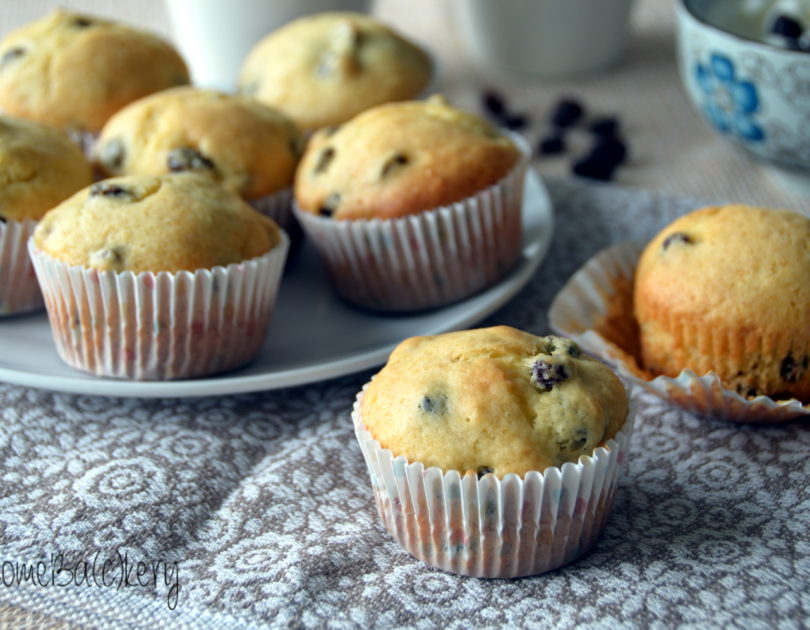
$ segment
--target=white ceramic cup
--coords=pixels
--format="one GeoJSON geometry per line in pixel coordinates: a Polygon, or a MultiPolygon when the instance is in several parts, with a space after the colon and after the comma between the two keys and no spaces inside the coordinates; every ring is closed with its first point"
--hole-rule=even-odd
{"type": "Polygon", "coordinates": [[[610,65],[619,60],[626,51],[629,28],[629,17],[633,0],[454,0],[454,6],[461,36],[469,54],[475,62],[492,71],[548,78],[560,77],[594,71],[610,65]]]}
{"type": "Polygon", "coordinates": [[[367,12],[372,0],[165,0],[175,42],[189,65],[194,84],[201,87],[230,91],[235,88],[240,68],[248,52],[264,36],[295,18],[308,14],[331,10],[367,12]]]}

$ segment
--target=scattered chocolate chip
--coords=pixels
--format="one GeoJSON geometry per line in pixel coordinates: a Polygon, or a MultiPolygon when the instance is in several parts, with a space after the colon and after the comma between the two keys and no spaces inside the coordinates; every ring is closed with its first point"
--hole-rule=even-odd
{"type": "Polygon", "coordinates": [[[313,173],[316,174],[321,174],[325,172],[335,156],[335,149],[331,147],[326,147],[320,154],[317,160],[313,173]]]}
{"type": "Polygon", "coordinates": [[[113,138],[102,145],[99,150],[99,159],[103,165],[111,170],[119,169],[123,163],[125,154],[124,143],[118,138],[113,138]]]}
{"type": "Polygon", "coordinates": [[[86,28],[93,25],[95,23],[90,19],[83,16],[79,16],[72,21],[72,26],[80,28],[86,28]]]}
{"type": "Polygon", "coordinates": [[[319,214],[322,216],[332,216],[340,203],[341,199],[340,193],[332,193],[325,199],[319,208],[319,214]]]}
{"type": "Polygon", "coordinates": [[[615,169],[615,165],[609,162],[599,160],[589,155],[573,163],[572,168],[573,174],[580,176],[603,181],[607,181],[611,180],[615,169]]]}
{"type": "Polygon", "coordinates": [[[614,137],[601,137],[592,149],[591,155],[594,159],[612,164],[616,166],[620,165],[626,159],[627,153],[627,147],[622,141],[614,137]]]}
{"type": "Polygon", "coordinates": [[[531,371],[531,380],[535,385],[544,389],[549,390],[553,388],[554,384],[563,382],[569,377],[564,366],[560,364],[550,363],[542,359],[538,359],[533,365],[531,371]]]}
{"type": "Polygon", "coordinates": [[[562,153],[566,150],[566,143],[563,137],[559,134],[555,134],[541,139],[541,140],[538,146],[538,152],[542,155],[556,155],[562,153]]]}
{"type": "Polygon", "coordinates": [[[494,469],[488,466],[481,466],[477,469],[476,474],[478,479],[480,479],[485,475],[490,474],[494,472],[494,469]]]}
{"type": "Polygon", "coordinates": [[[584,116],[584,108],[579,102],[573,99],[562,99],[556,106],[552,113],[551,121],[556,127],[566,128],[574,125],[584,116]]]}
{"type": "Polygon", "coordinates": [[[171,172],[179,172],[191,170],[216,170],[214,162],[194,148],[188,147],[179,147],[170,151],[167,156],[167,166],[171,172]]]}
{"type": "Polygon", "coordinates": [[[667,250],[673,243],[677,242],[690,245],[694,243],[693,239],[687,234],[682,232],[675,232],[668,235],[664,240],[662,244],[662,249],[667,250]]]}
{"type": "Polygon", "coordinates": [[[578,358],[582,356],[582,351],[578,345],[572,342],[568,347],[568,354],[573,358],[578,358]]]}
{"type": "Polygon", "coordinates": [[[502,118],[501,122],[505,128],[514,131],[518,131],[527,127],[529,123],[529,118],[526,114],[510,114],[502,118]]]}
{"type": "Polygon", "coordinates": [[[0,67],[2,67],[9,62],[22,56],[27,52],[24,48],[18,46],[9,49],[3,53],[2,57],[0,57],[0,67]]]}
{"type": "Polygon", "coordinates": [[[589,125],[588,128],[590,132],[597,136],[611,138],[617,136],[619,129],[619,123],[617,117],[602,117],[594,119],[589,125]]]}
{"type": "Polygon", "coordinates": [[[804,30],[800,22],[786,15],[781,15],[776,18],[771,27],[771,31],[775,34],[790,39],[798,40],[804,30]]]}
{"type": "Polygon", "coordinates": [[[408,158],[404,153],[397,152],[392,155],[384,162],[380,176],[383,179],[390,175],[394,171],[410,162],[408,158]]]}
{"type": "Polygon", "coordinates": [[[791,352],[782,361],[780,365],[780,375],[784,381],[792,383],[798,381],[807,369],[809,360],[807,356],[804,356],[801,361],[795,360],[791,352]]]}
{"type": "Polygon", "coordinates": [[[90,187],[89,194],[91,196],[101,196],[118,198],[130,196],[132,194],[130,190],[113,182],[105,181],[101,181],[94,184],[90,187]]]}
{"type": "Polygon", "coordinates": [[[446,411],[446,395],[442,394],[432,394],[426,395],[420,400],[419,408],[422,412],[434,415],[443,415],[446,411]]]}
{"type": "Polygon", "coordinates": [[[500,119],[507,111],[505,100],[496,90],[488,89],[483,92],[482,97],[482,104],[485,112],[495,118],[500,119]]]}

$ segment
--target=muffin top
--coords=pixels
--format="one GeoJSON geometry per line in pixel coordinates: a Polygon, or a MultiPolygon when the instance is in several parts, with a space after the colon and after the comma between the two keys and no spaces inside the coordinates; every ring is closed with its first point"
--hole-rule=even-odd
{"type": "Polygon", "coordinates": [[[799,327],[805,330],[810,314],[810,219],[789,211],[738,205],[701,208],[679,218],[664,229],[648,244],[642,255],[636,270],[634,300],[636,317],[642,325],[650,313],[660,311],[692,321],[700,321],[709,326],[755,327],[762,337],[799,327]]]}
{"type": "Polygon", "coordinates": [[[296,174],[295,195],[300,210],[337,219],[394,218],[417,213],[461,200],[495,184],[508,173],[520,158],[520,152],[511,140],[479,117],[448,105],[443,98],[436,96],[426,100],[387,104],[369,109],[339,128],[323,128],[310,139],[296,174]]]}
{"type": "Polygon", "coordinates": [[[51,125],[73,130],[97,132],[112,114],[130,102],[148,94],[173,86],[189,83],[189,76],[185,63],[169,44],[155,36],[111,21],[58,9],[40,19],[11,32],[0,43],[0,107],[8,113],[34,119],[51,125]]]}
{"type": "Polygon", "coordinates": [[[252,99],[189,87],[178,87],[143,98],[129,105],[114,115],[104,127],[95,149],[95,159],[100,168],[109,175],[134,174],[160,174],[190,170],[211,176],[248,199],[258,198],[290,186],[303,142],[301,135],[291,120],[279,112],[252,99]]]}
{"type": "Polygon", "coordinates": [[[239,84],[242,91],[286,112],[304,131],[341,123],[367,108],[387,102],[415,98],[425,89],[430,79],[432,67],[430,59],[424,51],[376,20],[362,14],[334,12],[318,14],[297,19],[268,35],[256,45],[245,60],[240,75],[239,84]]]}
{"type": "Polygon", "coordinates": [[[26,219],[38,220],[49,210],[68,197],[93,181],[92,171],[81,150],[64,132],[36,122],[7,116],[0,116],[0,221],[7,219],[19,221],[26,219]]]}
{"type": "Polygon", "coordinates": [[[241,262],[264,254],[281,241],[280,231],[275,223],[255,210],[237,195],[207,177],[191,173],[161,176],[133,175],[100,181],[76,194],[46,214],[35,230],[34,243],[40,250],[65,263],[113,271],[190,271],[241,262]]]}
{"type": "Polygon", "coordinates": [[[627,397],[622,383],[606,365],[586,357],[571,340],[555,336],[541,337],[503,326],[406,339],[392,353],[385,367],[375,376],[366,390],[361,408],[362,422],[381,446],[414,462],[460,472],[494,473],[500,477],[511,472],[520,475],[577,460],[616,435],[625,422],[628,412],[627,397]]]}

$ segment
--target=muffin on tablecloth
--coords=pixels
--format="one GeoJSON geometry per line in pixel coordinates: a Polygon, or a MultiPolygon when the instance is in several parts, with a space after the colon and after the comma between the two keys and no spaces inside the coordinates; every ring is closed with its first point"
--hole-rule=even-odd
{"type": "Polygon", "coordinates": [[[180,86],[140,99],[116,113],[105,125],[95,148],[95,164],[109,176],[128,174],[161,174],[173,172],[192,171],[209,176],[237,192],[249,203],[272,218],[289,232],[293,225],[291,209],[291,187],[296,165],[303,147],[303,137],[289,118],[277,111],[254,100],[220,92],[180,86]]]}
{"type": "Polygon", "coordinates": [[[56,8],[47,16],[12,31],[0,43],[0,109],[12,114],[37,120],[66,130],[83,145],[88,153],[93,139],[110,116],[125,105],[148,94],[174,86],[189,83],[189,76],[185,63],[171,45],[154,35],[108,20],[56,8]]]}
{"type": "Polygon", "coordinates": [[[548,571],[569,562],[585,552],[598,538],[611,506],[619,467],[632,429],[627,396],[621,382],[607,366],[584,355],[572,341],[557,336],[540,337],[504,326],[407,339],[394,350],[385,366],[359,394],[353,412],[354,427],[369,469],[380,517],[389,533],[417,558],[445,570],[484,577],[515,577],[548,571]]]}
{"type": "Polygon", "coordinates": [[[788,211],[737,205],[702,208],[680,218],[662,230],[645,248],[635,273],[634,310],[640,329],[641,357],[645,370],[674,377],[687,367],[700,375],[714,371],[726,387],[746,396],[765,395],[774,398],[793,397],[810,402],[810,246],[810,219],[788,211]]]}
{"type": "Polygon", "coordinates": [[[48,210],[92,182],[91,168],[78,146],[61,131],[33,121],[8,116],[0,116],[0,316],[28,312],[42,307],[42,298],[28,254],[26,244],[38,221],[48,210]]]}
{"type": "Polygon", "coordinates": [[[324,126],[342,123],[364,110],[379,104],[416,98],[424,91],[431,78],[432,62],[424,51],[383,24],[367,15],[345,12],[331,12],[299,18],[268,35],[254,47],[245,60],[239,78],[240,90],[284,112],[294,119],[302,130],[313,130],[324,126]]]}
{"type": "Polygon", "coordinates": [[[388,104],[369,109],[337,129],[324,128],[311,137],[297,171],[294,189],[296,216],[319,251],[340,295],[351,303],[377,310],[416,310],[444,305],[476,293],[499,280],[515,265],[521,253],[521,209],[523,184],[528,152],[522,140],[509,138],[475,115],[450,106],[439,96],[427,100],[388,104]]]}
{"type": "Polygon", "coordinates": [[[288,239],[273,221],[246,204],[239,196],[203,175],[183,174],[156,176],[129,176],[99,181],[51,210],[38,225],[28,246],[43,293],[59,355],[71,366],[102,376],[155,380],[202,376],[233,369],[253,359],[260,350],[271,315],[288,246],[288,239]]]}

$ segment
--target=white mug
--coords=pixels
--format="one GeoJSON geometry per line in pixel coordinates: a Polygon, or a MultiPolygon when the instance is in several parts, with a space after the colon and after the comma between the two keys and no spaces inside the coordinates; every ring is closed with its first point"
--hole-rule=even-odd
{"type": "Polygon", "coordinates": [[[369,10],[370,0],[165,0],[175,42],[189,65],[194,84],[201,87],[230,91],[235,89],[240,68],[250,49],[266,35],[292,20],[303,15],[331,10],[365,12],[369,10]]]}
{"type": "Polygon", "coordinates": [[[628,38],[629,16],[633,0],[455,0],[454,5],[461,36],[469,54],[477,63],[492,71],[552,78],[594,71],[610,65],[620,59],[625,51],[628,38]]]}

